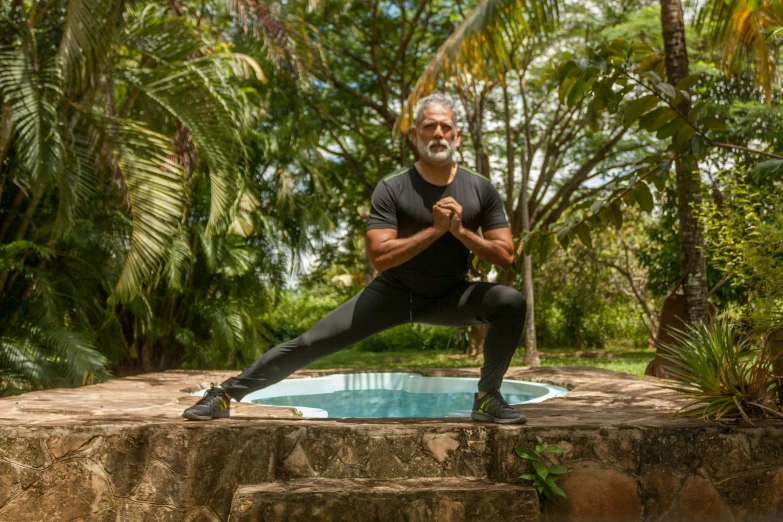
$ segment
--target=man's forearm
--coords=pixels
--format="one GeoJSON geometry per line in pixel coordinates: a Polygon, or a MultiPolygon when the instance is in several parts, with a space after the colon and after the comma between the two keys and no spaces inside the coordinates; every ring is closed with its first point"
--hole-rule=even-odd
{"type": "Polygon", "coordinates": [[[490,240],[483,238],[477,234],[467,229],[461,229],[459,233],[455,235],[468,249],[481,259],[499,267],[504,270],[508,270],[513,263],[513,250],[510,251],[504,242],[490,240]]]}
{"type": "Polygon", "coordinates": [[[423,251],[432,244],[446,232],[437,232],[434,227],[428,227],[409,237],[405,238],[397,238],[388,240],[381,243],[376,250],[376,257],[373,266],[380,272],[399,265],[408,261],[423,251]]]}

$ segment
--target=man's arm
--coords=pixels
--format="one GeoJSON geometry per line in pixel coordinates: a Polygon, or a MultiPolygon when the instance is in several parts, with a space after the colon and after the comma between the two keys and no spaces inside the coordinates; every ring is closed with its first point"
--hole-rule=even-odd
{"type": "Polygon", "coordinates": [[[514,259],[514,249],[512,236],[509,227],[502,227],[483,232],[483,237],[462,227],[462,206],[450,196],[439,201],[436,205],[448,210],[451,214],[450,232],[472,252],[481,259],[497,266],[504,270],[508,270],[512,267],[514,259]]]}
{"type": "Polygon", "coordinates": [[[495,265],[504,270],[508,270],[512,267],[514,260],[514,252],[512,236],[509,228],[500,228],[491,230],[483,233],[483,238],[477,234],[467,229],[462,228],[455,233],[452,232],[468,249],[481,259],[495,265]]]}
{"type": "Polygon", "coordinates": [[[450,224],[450,211],[440,207],[436,204],[433,208],[433,214],[434,222],[432,226],[422,230],[412,236],[405,238],[397,238],[397,230],[379,228],[367,230],[367,247],[369,260],[376,271],[381,272],[410,260],[431,245],[449,230],[450,224]]]}

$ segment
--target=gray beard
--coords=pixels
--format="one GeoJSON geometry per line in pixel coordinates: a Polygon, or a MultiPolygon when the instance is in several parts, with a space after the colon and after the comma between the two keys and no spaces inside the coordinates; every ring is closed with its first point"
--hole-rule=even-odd
{"type": "Polygon", "coordinates": [[[450,142],[446,140],[436,140],[432,139],[428,144],[424,144],[420,139],[417,144],[417,149],[421,157],[426,158],[429,162],[440,164],[451,163],[457,148],[456,145],[456,139],[450,142]],[[447,146],[445,150],[434,152],[429,148],[435,145],[442,145],[447,146]]]}

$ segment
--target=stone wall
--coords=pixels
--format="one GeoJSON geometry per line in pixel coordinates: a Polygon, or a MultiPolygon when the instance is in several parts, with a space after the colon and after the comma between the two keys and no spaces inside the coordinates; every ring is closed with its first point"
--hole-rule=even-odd
{"type": "Polygon", "coordinates": [[[567,466],[568,472],[559,484],[569,497],[542,503],[542,520],[555,522],[564,520],[595,521],[683,521],[692,522],[747,521],[770,522],[783,520],[783,427],[778,423],[762,426],[725,426],[690,421],[688,427],[621,427],[590,429],[544,429],[526,433],[500,428],[495,438],[495,479],[509,481],[530,469],[512,454],[514,445],[524,439],[529,446],[536,442],[530,438],[539,435],[545,442],[563,447],[565,451],[553,460],[567,466]]]}
{"type": "Polygon", "coordinates": [[[428,477],[477,477],[512,483],[527,467],[513,452],[513,446],[539,436],[566,449],[557,459],[570,469],[561,483],[569,498],[542,502],[542,521],[621,521],[783,521],[783,424],[769,422],[755,426],[709,424],[693,421],[644,426],[514,427],[479,425],[468,422],[394,423],[360,423],[331,421],[281,421],[99,426],[0,428],[0,521],[16,522],[49,520],[144,521],[226,521],[237,486],[308,477],[394,479],[428,477]]]}

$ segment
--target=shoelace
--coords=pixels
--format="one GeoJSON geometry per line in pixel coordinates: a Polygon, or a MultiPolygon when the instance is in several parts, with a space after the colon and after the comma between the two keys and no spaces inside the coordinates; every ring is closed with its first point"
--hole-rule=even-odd
{"type": "Polygon", "coordinates": [[[203,397],[197,404],[208,404],[218,398],[222,395],[221,390],[216,388],[210,388],[207,392],[203,397]]]}
{"type": "Polygon", "coordinates": [[[506,401],[502,395],[498,390],[493,390],[490,394],[497,399],[500,404],[504,407],[506,408],[510,408],[510,406],[506,401]]]}

